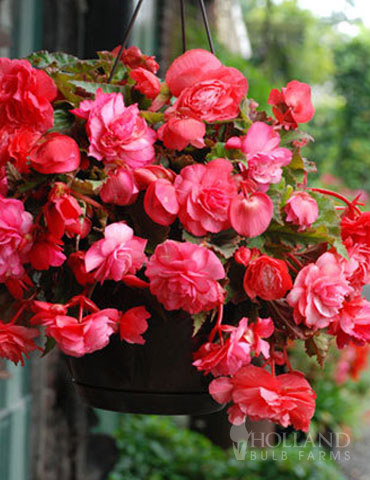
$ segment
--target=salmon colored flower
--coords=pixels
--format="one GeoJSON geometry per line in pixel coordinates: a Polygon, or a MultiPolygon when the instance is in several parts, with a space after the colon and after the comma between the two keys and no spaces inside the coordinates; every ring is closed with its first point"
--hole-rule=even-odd
{"type": "Polygon", "coordinates": [[[150,313],[146,309],[144,306],[140,306],[129,309],[118,319],[121,340],[124,340],[129,343],[138,344],[144,344],[145,341],[142,335],[147,330],[148,326],[147,319],[151,317],[150,313]]]}
{"type": "Polygon", "coordinates": [[[150,281],[150,290],[164,306],[168,311],[182,309],[192,314],[211,310],[224,301],[225,292],[217,281],[225,278],[225,271],[220,261],[213,252],[204,247],[187,242],[179,242],[168,240],[157,246],[147,265],[146,274],[150,281]]]}
{"type": "Polygon", "coordinates": [[[153,221],[161,225],[166,226],[171,225],[175,220],[179,211],[179,205],[176,194],[176,189],[172,183],[165,179],[158,179],[150,184],[145,194],[144,201],[144,207],[147,214],[153,221]]]}
{"type": "Polygon", "coordinates": [[[298,231],[303,231],[308,228],[317,220],[319,213],[319,209],[316,200],[312,196],[305,192],[298,192],[293,193],[287,201],[284,210],[286,214],[286,221],[299,226],[298,231]]]}
{"type": "Polygon", "coordinates": [[[276,259],[266,255],[262,255],[249,263],[246,270],[243,283],[244,289],[247,294],[251,299],[255,299],[257,296],[265,300],[276,300],[284,297],[287,291],[291,289],[293,285],[291,277],[289,273],[287,264],[282,260],[276,259]]]}
{"type": "Polygon", "coordinates": [[[308,122],[313,118],[315,111],[311,99],[311,90],[310,86],[297,80],[293,80],[280,90],[275,89],[271,90],[268,100],[268,104],[273,106],[273,112],[278,122],[288,129],[290,128],[294,129],[298,127],[298,123],[304,123],[308,122]]]}
{"type": "Polygon", "coordinates": [[[156,139],[156,132],[147,126],[145,119],[141,117],[137,104],[126,107],[121,93],[106,94],[98,88],[95,100],[83,100],[78,108],[71,111],[77,116],[87,120],[86,128],[90,143],[89,154],[98,160],[115,163],[122,162],[131,168],[138,168],[154,162],[155,153],[153,145],[156,139]]]}
{"type": "Polygon", "coordinates": [[[29,156],[31,167],[38,172],[44,174],[51,174],[72,172],[80,166],[81,158],[79,146],[75,140],[69,136],[58,133],[48,133],[39,141],[31,151],[29,156]]]}
{"type": "Polygon", "coordinates": [[[24,205],[20,200],[7,198],[0,196],[0,282],[4,282],[9,278],[22,278],[25,273],[23,265],[29,261],[29,254],[32,244],[31,232],[33,219],[31,214],[25,211],[24,205]]]}
{"type": "Polygon", "coordinates": [[[137,270],[141,268],[146,259],[144,252],[147,240],[134,236],[133,231],[130,227],[123,223],[113,223],[105,228],[105,238],[93,244],[86,253],[85,259],[86,271],[90,272],[94,271],[94,278],[102,283],[106,280],[110,279],[119,282],[126,274],[135,274],[137,270]]]}
{"type": "Polygon", "coordinates": [[[230,218],[231,224],[235,231],[239,234],[249,238],[256,237],[265,232],[269,226],[273,216],[273,202],[267,194],[261,192],[257,192],[248,195],[248,197],[241,193],[232,200],[230,207],[230,218]]]}
{"type": "Polygon", "coordinates": [[[217,233],[230,227],[229,211],[232,200],[236,197],[237,193],[236,185],[232,175],[233,166],[229,160],[221,159],[215,159],[205,165],[198,164],[194,165],[189,165],[181,170],[174,183],[180,208],[179,211],[179,218],[185,229],[194,235],[198,236],[202,236],[208,233],[217,233]]]}
{"type": "Polygon", "coordinates": [[[248,365],[239,370],[232,378],[220,377],[212,381],[209,387],[210,393],[218,403],[234,402],[228,411],[231,423],[238,425],[243,423],[246,417],[252,420],[263,420],[267,419],[280,424],[285,428],[291,425],[296,429],[307,432],[315,409],[315,393],[301,374],[297,373],[291,373],[275,376],[260,367],[248,365]]]}
{"type": "Polygon", "coordinates": [[[310,328],[315,329],[325,328],[334,321],[342,308],[347,295],[351,294],[353,290],[346,277],[345,270],[345,266],[338,255],[328,252],[320,256],[316,263],[312,263],[304,267],[298,274],[295,280],[293,288],[287,297],[288,304],[294,308],[294,319],[297,324],[303,323],[310,328]]]}
{"type": "Polygon", "coordinates": [[[23,367],[24,365],[24,361],[23,354],[27,358],[29,358],[29,353],[37,349],[41,350],[34,341],[35,338],[39,337],[39,331],[34,328],[28,328],[0,321],[0,357],[7,359],[15,363],[16,365],[20,362],[23,367]]]}
{"type": "Polygon", "coordinates": [[[100,190],[99,195],[104,202],[116,205],[123,206],[129,205],[135,202],[139,191],[135,181],[134,175],[131,169],[121,167],[115,170],[111,170],[107,179],[100,190]]]}
{"type": "Polygon", "coordinates": [[[146,69],[139,66],[130,72],[130,76],[136,83],[135,88],[141,93],[150,99],[156,98],[159,94],[161,89],[161,85],[159,79],[152,73],[146,69]]]}

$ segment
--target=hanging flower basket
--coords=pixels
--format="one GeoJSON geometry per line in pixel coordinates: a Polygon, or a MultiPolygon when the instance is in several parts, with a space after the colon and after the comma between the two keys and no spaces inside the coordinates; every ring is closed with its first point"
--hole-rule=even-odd
{"type": "Polygon", "coordinates": [[[316,167],[301,154],[311,137],[298,127],[314,116],[310,86],[294,79],[281,89],[272,89],[268,99],[272,114],[261,111],[248,95],[248,81],[238,69],[224,66],[213,53],[200,49],[187,51],[173,62],[162,82],[156,75],[158,66],[154,58],[142,54],[137,47],[123,48],[98,53],[98,60],[83,60],[61,53],[37,52],[25,60],[0,59],[0,288],[13,296],[15,304],[2,305],[0,327],[0,356],[23,364],[25,356],[37,348],[46,354],[55,346],[66,354],[77,390],[90,405],[111,410],[147,413],[206,413],[218,410],[227,402],[230,421],[239,425],[247,417],[253,420],[266,419],[307,432],[315,407],[315,394],[305,377],[290,362],[288,349],[298,342],[305,343],[306,353],[323,364],[331,337],[339,349],[349,344],[364,345],[370,341],[370,305],[361,295],[362,286],[370,280],[370,213],[360,211],[358,198],[351,201],[338,193],[308,186],[307,177],[316,167]],[[46,336],[44,347],[37,336],[46,336]]]}
{"type": "MultiPolygon", "coordinates": [[[[223,407],[213,400],[208,391],[209,380],[193,367],[193,354],[208,339],[209,329],[203,327],[201,332],[193,336],[193,321],[190,315],[183,312],[166,312],[157,305],[150,319],[150,327],[144,335],[146,343],[140,344],[122,342],[117,334],[111,335],[109,345],[103,349],[79,358],[69,357],[68,361],[75,385],[80,395],[86,402],[95,407],[132,413],[179,414],[203,414],[218,411],[223,407]]],[[[115,291],[111,281],[99,290],[96,300],[99,306],[113,306],[124,310],[129,304],[138,305],[145,303],[147,299],[139,294],[132,298],[132,289],[122,286],[115,291]]]]}

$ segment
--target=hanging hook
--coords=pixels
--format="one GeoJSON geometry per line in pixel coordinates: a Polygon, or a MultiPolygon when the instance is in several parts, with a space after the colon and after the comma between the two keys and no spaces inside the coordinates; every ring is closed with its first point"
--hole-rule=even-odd
{"type": "Polygon", "coordinates": [[[110,83],[111,82],[118,65],[119,62],[124,49],[137,17],[144,0],[139,0],[130,22],[126,31],[122,42],[121,47],[116,58],[113,66],[109,76],[108,83],[110,83]]]}
{"type": "Polygon", "coordinates": [[[186,34],[185,15],[185,5],[184,0],[180,0],[181,21],[182,33],[182,41],[183,53],[185,53],[186,49],[186,34]]]}
{"type": "Polygon", "coordinates": [[[204,25],[206,30],[208,41],[211,53],[215,54],[215,50],[209,25],[208,18],[204,2],[204,0],[199,0],[199,2],[203,18],[204,25]]]}

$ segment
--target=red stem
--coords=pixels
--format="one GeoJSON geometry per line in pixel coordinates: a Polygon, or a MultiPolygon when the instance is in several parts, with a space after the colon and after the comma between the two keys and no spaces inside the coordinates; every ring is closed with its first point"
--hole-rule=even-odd
{"type": "Polygon", "coordinates": [[[287,366],[289,370],[289,372],[293,372],[294,371],[290,362],[290,361],[285,344],[283,347],[283,352],[285,361],[287,366]]]}
{"type": "Polygon", "coordinates": [[[332,196],[346,203],[349,208],[353,208],[359,214],[361,214],[361,212],[356,206],[354,202],[352,202],[342,195],[338,193],[333,191],[320,188],[311,188],[307,187],[307,189],[308,189],[315,192],[320,193],[327,195],[332,196]]]}
{"type": "Polygon", "coordinates": [[[221,302],[219,305],[219,307],[217,321],[215,326],[212,330],[209,337],[209,342],[212,342],[217,332],[219,332],[221,343],[223,343],[223,339],[221,331],[220,332],[220,327],[222,323],[223,314],[224,306],[221,302]]]}
{"type": "Polygon", "coordinates": [[[85,196],[85,195],[72,189],[71,192],[74,196],[95,207],[105,209],[102,205],[97,202],[89,197],[85,196]]]}

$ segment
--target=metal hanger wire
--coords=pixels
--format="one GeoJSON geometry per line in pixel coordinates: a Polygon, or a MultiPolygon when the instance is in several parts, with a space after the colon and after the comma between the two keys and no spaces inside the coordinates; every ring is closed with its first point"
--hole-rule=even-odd
{"type": "MultiPolygon", "coordinates": [[[[139,0],[126,31],[119,51],[114,63],[108,79],[108,83],[112,83],[111,82],[118,66],[122,53],[125,48],[135,22],[144,1],[145,0],[139,0]]],[[[210,50],[214,55],[215,50],[211,32],[208,19],[206,8],[203,0],[199,0],[199,3],[208,40],[210,50]]],[[[182,44],[184,53],[186,50],[186,33],[185,10],[185,0],[180,0],[181,29],[182,31],[182,44]]]]}

